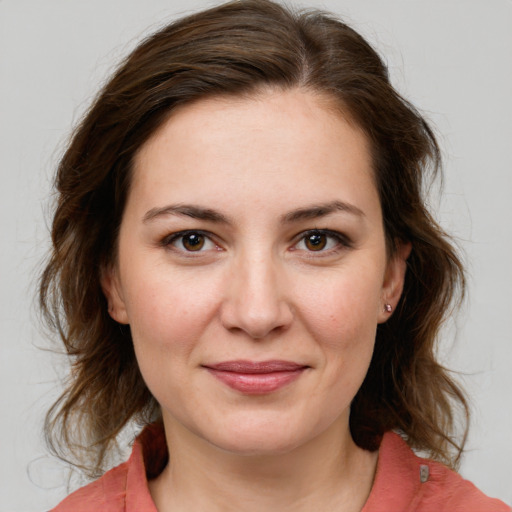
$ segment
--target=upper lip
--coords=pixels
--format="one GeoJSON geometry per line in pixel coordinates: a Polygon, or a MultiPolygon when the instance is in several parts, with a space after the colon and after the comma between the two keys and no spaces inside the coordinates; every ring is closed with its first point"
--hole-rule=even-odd
{"type": "Polygon", "coordinates": [[[281,360],[272,360],[257,362],[245,360],[234,360],[205,365],[205,367],[214,370],[245,374],[258,374],[299,370],[308,367],[305,365],[299,364],[294,362],[281,360]]]}

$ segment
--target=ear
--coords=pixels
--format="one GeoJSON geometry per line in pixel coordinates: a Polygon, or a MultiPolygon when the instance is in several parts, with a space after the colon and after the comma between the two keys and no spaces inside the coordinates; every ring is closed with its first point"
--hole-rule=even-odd
{"type": "Polygon", "coordinates": [[[102,289],[108,303],[108,313],[116,322],[123,324],[129,324],[125,302],[123,296],[122,289],[117,270],[114,266],[110,266],[107,268],[102,269],[100,281],[102,289]]]}
{"type": "Polygon", "coordinates": [[[412,244],[409,242],[398,242],[394,255],[390,258],[387,264],[382,290],[382,306],[378,316],[378,323],[385,323],[390,316],[390,313],[396,308],[402,293],[406,273],[407,261],[412,249],[412,244]],[[386,304],[391,306],[390,311],[386,310],[386,304]]]}

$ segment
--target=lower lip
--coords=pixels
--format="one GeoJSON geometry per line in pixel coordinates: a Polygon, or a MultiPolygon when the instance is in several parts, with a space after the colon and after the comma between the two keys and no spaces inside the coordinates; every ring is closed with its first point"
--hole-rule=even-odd
{"type": "Polygon", "coordinates": [[[294,381],[300,377],[305,368],[300,368],[296,370],[288,371],[281,371],[265,373],[242,373],[216,370],[208,368],[209,372],[215,377],[229,387],[245,394],[251,394],[255,395],[271,393],[280,389],[294,381]]]}

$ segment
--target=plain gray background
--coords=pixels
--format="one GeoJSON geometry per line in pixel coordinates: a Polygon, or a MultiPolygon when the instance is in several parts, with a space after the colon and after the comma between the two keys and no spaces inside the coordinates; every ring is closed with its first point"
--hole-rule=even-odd
{"type": "MultiPolygon", "coordinates": [[[[298,5],[319,6],[338,13],[373,42],[389,64],[393,82],[435,124],[445,156],[446,172],[444,199],[432,199],[433,208],[445,227],[457,237],[466,255],[470,276],[468,301],[458,320],[449,325],[440,351],[444,362],[459,372],[471,398],[474,412],[471,433],[461,472],[485,492],[512,503],[512,371],[512,338],[510,322],[512,317],[512,99],[512,4],[511,0],[311,0],[298,5]]],[[[39,348],[50,346],[39,330],[33,303],[37,278],[48,244],[51,176],[71,128],[85,110],[103,80],[118,62],[141,38],[174,17],[215,3],[201,0],[0,0],[0,236],[0,323],[2,331],[0,369],[1,386],[0,511],[9,512],[46,510],[65,495],[65,468],[46,454],[41,431],[44,412],[58,393],[67,366],[61,359],[39,348]]]]}

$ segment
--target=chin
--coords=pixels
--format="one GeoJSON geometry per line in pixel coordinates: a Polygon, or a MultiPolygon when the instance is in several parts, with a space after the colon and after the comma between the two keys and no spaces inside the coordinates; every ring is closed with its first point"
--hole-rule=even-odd
{"type": "Polygon", "coordinates": [[[240,436],[235,441],[231,440],[220,440],[212,442],[216,447],[226,452],[240,456],[255,457],[264,457],[282,455],[290,452],[302,444],[299,442],[294,442],[289,437],[281,439],[267,435],[263,436],[259,435],[254,435],[250,436],[240,436]]]}
{"type": "Polygon", "coordinates": [[[263,456],[282,455],[290,452],[314,438],[315,432],[306,432],[301,428],[297,429],[290,426],[290,422],[280,422],[264,421],[261,420],[252,422],[249,425],[233,424],[228,428],[223,428],[218,431],[218,435],[204,436],[212,444],[223,451],[244,456],[263,456]]]}

